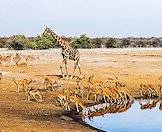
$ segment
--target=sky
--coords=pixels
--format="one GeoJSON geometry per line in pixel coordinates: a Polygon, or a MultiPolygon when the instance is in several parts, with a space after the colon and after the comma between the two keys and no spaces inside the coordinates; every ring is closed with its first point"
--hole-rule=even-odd
{"type": "Polygon", "coordinates": [[[36,36],[42,33],[45,27],[48,26],[53,30],[60,35],[69,36],[79,36],[82,34],[86,34],[91,37],[107,37],[105,36],[114,37],[162,37],[162,0],[0,0],[0,36],[8,36],[16,34],[23,34],[27,36],[36,36]]]}

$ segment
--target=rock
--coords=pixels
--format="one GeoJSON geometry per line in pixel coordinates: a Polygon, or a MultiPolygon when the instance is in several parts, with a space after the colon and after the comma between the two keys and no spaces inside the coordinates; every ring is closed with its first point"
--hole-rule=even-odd
{"type": "Polygon", "coordinates": [[[60,119],[68,121],[73,121],[73,119],[69,117],[63,115],[63,116],[60,117],[60,119]]]}

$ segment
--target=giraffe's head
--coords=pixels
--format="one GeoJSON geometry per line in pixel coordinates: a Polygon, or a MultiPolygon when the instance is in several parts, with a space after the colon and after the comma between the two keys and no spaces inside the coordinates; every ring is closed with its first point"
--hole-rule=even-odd
{"type": "Polygon", "coordinates": [[[42,35],[48,34],[51,33],[51,29],[47,27],[46,27],[42,35]]]}
{"type": "Polygon", "coordinates": [[[51,28],[46,27],[42,35],[48,34],[52,36],[55,40],[55,41],[59,43],[58,44],[62,49],[66,49],[68,47],[68,43],[66,42],[54,32],[52,31],[54,30],[49,29],[51,28]]]}
{"type": "Polygon", "coordinates": [[[57,42],[59,38],[59,37],[54,31],[53,33],[53,29],[52,31],[49,27],[46,27],[42,35],[49,34],[50,35],[55,39],[56,39],[57,42]]]}

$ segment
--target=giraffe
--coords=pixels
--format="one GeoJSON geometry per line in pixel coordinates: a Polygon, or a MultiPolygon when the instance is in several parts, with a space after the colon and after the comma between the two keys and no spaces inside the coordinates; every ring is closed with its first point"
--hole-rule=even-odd
{"type": "MultiPolygon", "coordinates": [[[[69,43],[70,42],[65,41],[54,32],[49,28],[47,26],[45,30],[43,33],[43,35],[45,34],[49,34],[58,44],[61,47],[62,51],[61,53],[63,58],[63,63],[65,67],[66,71],[66,78],[70,77],[69,76],[68,73],[67,62],[68,58],[69,60],[73,60],[74,62],[74,68],[71,78],[71,80],[74,76],[75,71],[77,67],[78,67],[80,75],[81,75],[81,70],[79,62],[80,62],[80,55],[78,50],[71,47],[69,43]]],[[[60,67],[63,78],[65,78],[64,71],[63,73],[62,66],[63,66],[62,63],[60,67]]]]}

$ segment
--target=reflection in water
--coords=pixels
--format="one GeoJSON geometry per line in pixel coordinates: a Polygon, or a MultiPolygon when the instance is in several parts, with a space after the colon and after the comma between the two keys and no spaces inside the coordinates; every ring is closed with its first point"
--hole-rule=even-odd
{"type": "Polygon", "coordinates": [[[82,117],[86,117],[89,118],[90,121],[93,117],[99,116],[103,116],[108,113],[118,113],[123,112],[129,109],[131,106],[133,102],[134,101],[126,101],[124,102],[123,102],[119,104],[113,104],[107,103],[96,105],[89,107],[85,108],[82,113],[83,113],[84,116],[82,117]]]}
{"type": "Polygon", "coordinates": [[[159,99],[148,99],[147,103],[144,103],[143,105],[143,99],[142,101],[141,99],[139,103],[141,107],[139,108],[144,109],[151,109],[155,107],[156,107],[156,106],[159,101],[159,99]]]}
{"type": "Polygon", "coordinates": [[[159,108],[162,112],[162,100],[158,101],[160,102],[159,108]]]}
{"type": "Polygon", "coordinates": [[[90,125],[105,131],[114,132],[162,132],[162,100],[156,99],[149,99],[147,100],[137,100],[133,103],[132,101],[127,101],[123,103],[117,104],[112,104],[106,103],[85,108],[82,113],[83,113],[83,120],[90,125]]]}

